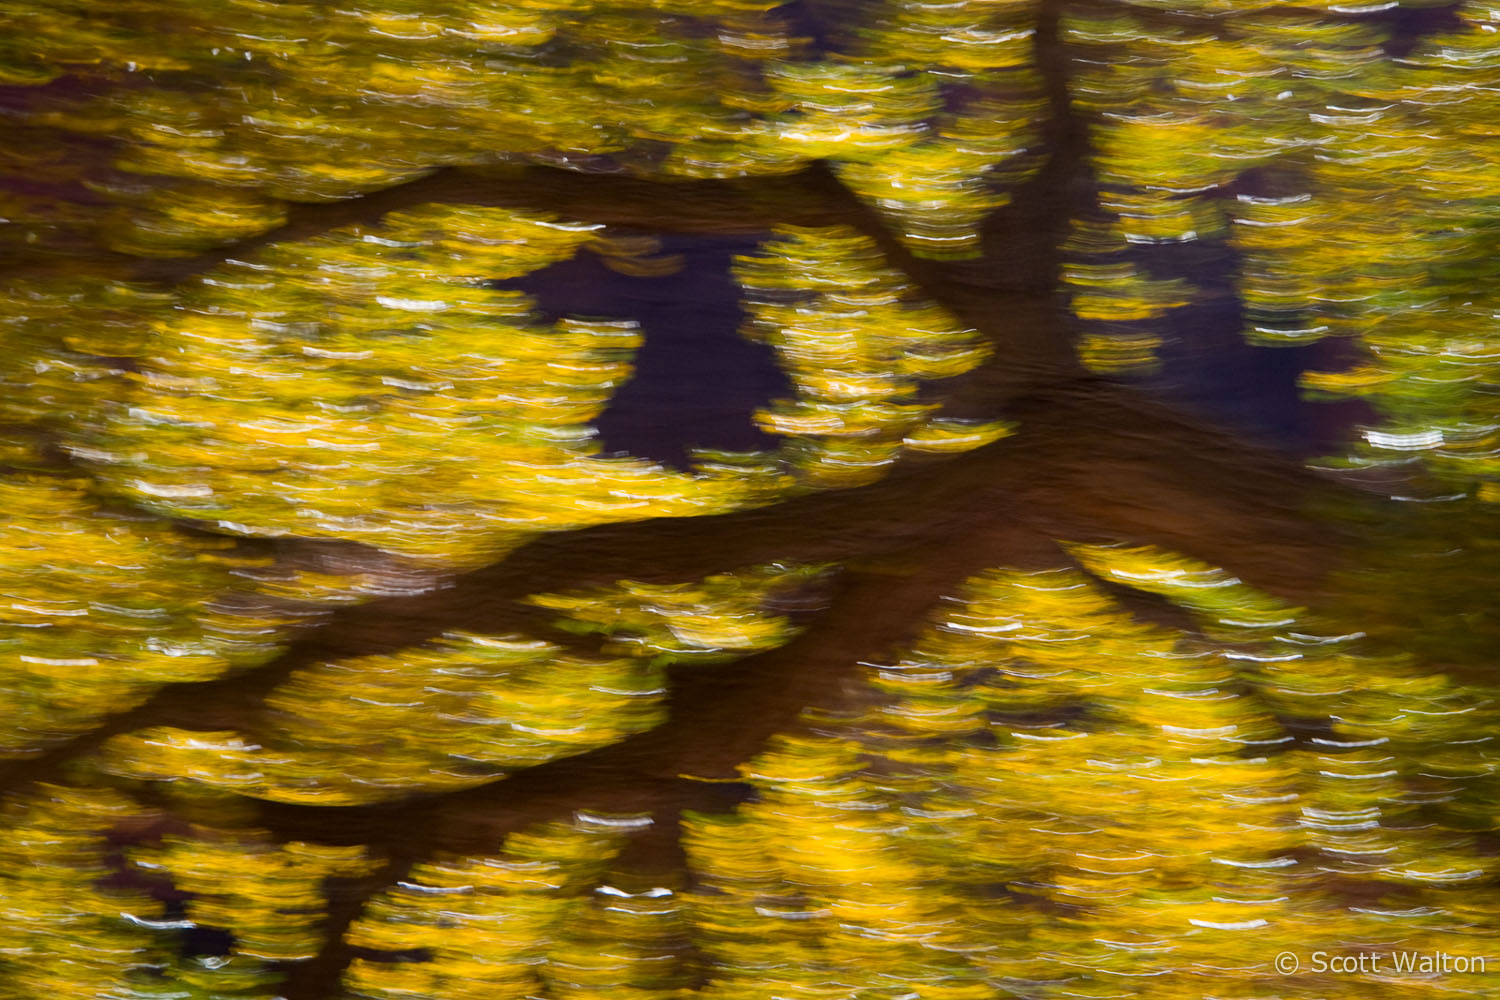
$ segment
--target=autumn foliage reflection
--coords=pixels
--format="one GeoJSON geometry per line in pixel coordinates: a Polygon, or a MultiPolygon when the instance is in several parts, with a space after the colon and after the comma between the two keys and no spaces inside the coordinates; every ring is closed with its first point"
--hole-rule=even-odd
{"type": "Polygon", "coordinates": [[[820,998],[1393,997],[1486,995],[1478,972],[1285,973],[1276,953],[1483,955],[1495,917],[1494,500],[1493,106],[1500,20],[1486,5],[1101,2],[1097,0],[505,3],[15,0],[0,49],[0,331],[0,998],[820,998]],[[596,422],[633,370],[645,334],[630,318],[544,314],[516,282],[587,253],[628,277],[676,275],[663,233],[743,235],[731,265],[746,335],[774,352],[789,390],[754,413],[772,448],[693,451],[683,469],[604,449],[596,422]],[[1350,364],[1303,373],[1306,390],[1367,403],[1357,442],[1309,468],[1164,408],[1127,382],[1159,364],[1170,316],[1223,291],[1253,342],[1287,345],[1342,337],[1350,364]],[[1228,263],[1231,277],[1163,267],[1168,254],[1228,263]]]}

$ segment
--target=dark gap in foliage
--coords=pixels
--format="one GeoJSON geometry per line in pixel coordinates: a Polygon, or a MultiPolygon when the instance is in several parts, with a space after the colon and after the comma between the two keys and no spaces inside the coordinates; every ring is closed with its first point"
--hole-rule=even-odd
{"type": "Polygon", "coordinates": [[[532,295],[549,321],[566,316],[636,320],[645,336],[629,380],[617,390],[596,424],[605,450],[648,458],[682,469],[691,467],[690,450],[697,448],[745,451],[775,448],[776,440],[756,427],[752,414],[776,397],[791,394],[792,388],[770,347],[748,341],[737,334],[743,320],[740,291],[731,274],[732,256],[754,252],[760,240],[744,236],[660,236],[660,256],[681,255],[682,267],[674,273],[649,277],[627,276],[609,268],[601,256],[588,251],[520,278],[496,284],[532,295]]]}
{"type": "MultiPolygon", "coordinates": [[[[1358,401],[1327,402],[1305,398],[1298,383],[1303,371],[1346,367],[1348,348],[1339,340],[1271,346],[1247,342],[1242,333],[1252,322],[1236,284],[1245,264],[1237,248],[1228,239],[1202,239],[1134,245],[1117,259],[1128,261],[1155,280],[1183,280],[1192,290],[1191,302],[1146,322],[1108,324],[1111,331],[1139,332],[1159,337],[1158,370],[1147,375],[1128,378],[1154,396],[1249,441],[1298,456],[1313,456],[1336,451],[1346,444],[1355,425],[1367,417],[1368,406],[1358,401]]],[[[1231,197],[1247,187],[1281,190],[1285,183],[1275,178],[1250,178],[1226,192],[1231,197]]]]}
{"type": "MultiPolygon", "coordinates": [[[[182,931],[179,954],[185,959],[225,957],[231,955],[236,943],[235,935],[230,931],[220,928],[195,925],[182,931]]],[[[185,907],[180,903],[169,905],[169,919],[182,919],[186,917],[185,907]]]]}
{"type": "Polygon", "coordinates": [[[1409,56],[1423,40],[1433,35],[1462,29],[1465,25],[1459,14],[1459,4],[1423,7],[1400,4],[1365,16],[1370,21],[1385,26],[1390,33],[1384,49],[1388,56],[1399,59],[1409,56]]]}
{"type": "Polygon", "coordinates": [[[423,962],[431,962],[434,958],[432,950],[427,948],[414,948],[398,950],[380,950],[351,945],[348,950],[351,959],[357,959],[376,963],[389,964],[423,962]]]}

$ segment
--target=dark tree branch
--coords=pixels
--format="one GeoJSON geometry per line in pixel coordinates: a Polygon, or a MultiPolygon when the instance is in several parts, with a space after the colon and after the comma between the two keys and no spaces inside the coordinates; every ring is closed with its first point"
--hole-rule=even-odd
{"type": "Polygon", "coordinates": [[[942,385],[945,411],[960,416],[991,418],[1009,401],[1032,392],[1036,386],[1087,376],[1072,348],[1077,334],[1059,277],[1064,243],[1075,216],[1094,202],[1094,186],[1087,125],[1069,98],[1068,52],[1059,30],[1063,0],[1043,0],[1038,4],[1034,49],[1045,108],[1040,127],[1046,162],[1010,192],[1007,202],[984,220],[980,228],[981,254],[976,259],[954,262],[946,268],[936,300],[957,311],[957,303],[967,303],[966,312],[989,315],[990,326],[975,325],[989,340],[996,360],[942,385]]]}
{"type": "Polygon", "coordinates": [[[243,259],[270,245],[310,239],[341,227],[378,224],[389,213],[434,205],[451,205],[513,208],[634,230],[703,234],[766,233],[781,224],[807,227],[850,226],[874,242],[892,267],[906,275],[921,294],[953,311],[962,322],[1001,342],[1009,323],[995,301],[996,289],[971,289],[950,279],[947,266],[915,255],[873,208],[840,182],[825,161],[813,161],[795,173],[725,179],[655,178],[583,172],[538,165],[504,168],[445,168],[404,184],[336,202],[292,205],[284,225],[203,254],[189,258],[139,260],[133,269],[136,280],[177,285],[231,259],[243,259]]]}
{"type": "Polygon", "coordinates": [[[765,231],[782,222],[813,226],[838,224],[843,207],[819,203],[810,167],[796,173],[727,179],[645,178],[617,174],[591,173],[538,165],[507,167],[444,167],[418,179],[334,202],[292,204],[284,225],[194,257],[139,262],[138,279],[175,285],[231,259],[242,259],[260,249],[278,243],[307,240],[347,225],[375,225],[389,213],[436,205],[513,208],[615,226],[682,233],[752,233],[765,231]]]}
{"type": "Polygon", "coordinates": [[[1346,539],[1301,515],[1310,503],[1372,502],[1314,475],[1295,462],[1194,425],[1107,382],[1083,380],[1049,386],[1013,405],[1025,432],[951,459],[904,464],[873,486],[808,495],[762,508],[697,518],[658,518],[542,535],[491,566],[462,575],[448,586],[420,596],[388,598],[337,610],[315,631],[266,666],[211,682],[166,685],[139,707],[107,720],[91,732],[35,758],[0,768],[0,790],[47,777],[69,759],[96,748],[113,735],[162,724],[197,728],[252,716],[261,700],[297,670],[320,661],[396,651],[458,629],[504,633],[535,624],[535,612],[516,605],[531,594],[606,585],[622,579],[675,583],[734,568],[775,561],[813,563],[880,559],[900,551],[925,551],[934,559],[950,543],[1003,519],[1058,540],[1151,542],[1232,569],[1252,584],[1300,604],[1315,600],[1322,578],[1341,564],[1346,539]]]}
{"type": "Polygon", "coordinates": [[[317,959],[294,967],[283,994],[292,1000],[332,997],[351,954],[343,937],[370,898],[437,851],[492,855],[509,832],[583,811],[651,814],[673,824],[684,809],[713,809],[721,788],[778,733],[797,727],[803,711],[835,713],[857,707],[857,671],[911,644],[934,606],[975,573],[996,565],[1039,567],[1063,562],[1054,540],[1152,542],[1232,569],[1251,583],[1294,601],[1309,601],[1341,555],[1342,539],[1301,519],[1303,505],[1336,491],[1292,462],[1242,446],[1078,370],[1058,289],[1059,250],[1072,213],[1091,192],[1085,131],[1070,106],[1056,0],[1041,5],[1036,51],[1049,107],[1048,165],[984,223],[982,261],[946,264],[920,258],[822,162],[785,175],[724,180],[650,179],[540,167],[448,168],[382,191],[333,203],[295,206],[279,228],[195,258],[129,263],[133,279],[173,285],[278,242],[305,240],[349,224],[374,225],[391,212],[438,204],[510,207],[641,231],[762,234],[781,224],[852,227],[868,237],[917,290],[987,337],[995,358],[960,385],[953,411],[1017,418],[1023,433],[950,460],[904,463],[875,486],[805,496],[758,509],[705,517],[638,521],[545,535],[431,593],[341,609],[270,665],[208,683],[164,686],[142,705],[35,759],[0,769],[0,791],[45,778],[114,735],[157,725],[195,727],[254,726],[263,720],[264,699],[299,669],[323,660],[392,652],[456,629],[496,632],[539,628],[535,611],[521,605],[532,594],[604,585],[620,579],[676,581],[768,561],[841,563],[842,579],[819,620],[784,646],[722,666],[673,670],[667,723],[609,747],[542,765],[472,789],[367,806],[329,807],[260,803],[260,820],[277,838],[369,845],[388,860],[375,876],[345,884],[334,894],[325,946],[317,959]]]}
{"type": "MultiPolygon", "coordinates": [[[[954,537],[940,552],[907,552],[901,560],[847,573],[820,623],[781,647],[724,666],[683,668],[671,678],[670,720],[659,728],[597,751],[545,764],[473,789],[388,806],[328,808],[264,804],[261,819],[279,838],[326,840],[357,831],[359,843],[372,845],[392,858],[384,877],[400,878],[415,860],[444,850],[469,855],[494,854],[505,836],[538,823],[567,818],[581,811],[650,815],[658,827],[675,826],[684,809],[711,810],[725,805],[712,782],[737,779],[739,767],[762,751],[773,735],[793,728],[804,711],[835,712],[849,707],[859,664],[893,655],[916,639],[932,608],[973,574],[1000,560],[1028,566],[1054,565],[1066,559],[1052,542],[998,519],[974,533],[954,537]]],[[[314,962],[295,970],[282,992],[289,1000],[315,1000],[336,994],[337,979],[350,958],[342,937],[369,897],[384,887],[370,882],[365,897],[339,900],[325,949],[314,962]]]]}

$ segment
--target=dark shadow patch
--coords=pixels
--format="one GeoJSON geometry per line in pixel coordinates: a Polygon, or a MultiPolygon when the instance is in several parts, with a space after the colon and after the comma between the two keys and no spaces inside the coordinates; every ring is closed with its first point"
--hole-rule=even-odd
{"type": "Polygon", "coordinates": [[[645,335],[630,379],[618,389],[596,424],[605,450],[649,458],[677,468],[688,468],[691,448],[742,451],[772,449],[778,442],[755,426],[753,413],[777,397],[791,394],[791,386],[770,347],[749,342],[737,333],[745,317],[740,307],[741,291],[730,273],[733,255],[753,253],[759,243],[755,237],[661,236],[661,253],[682,255],[682,269],[660,277],[632,277],[611,270],[600,256],[587,251],[519,279],[495,283],[497,287],[519,290],[531,295],[549,321],[566,316],[636,320],[645,335]]]}

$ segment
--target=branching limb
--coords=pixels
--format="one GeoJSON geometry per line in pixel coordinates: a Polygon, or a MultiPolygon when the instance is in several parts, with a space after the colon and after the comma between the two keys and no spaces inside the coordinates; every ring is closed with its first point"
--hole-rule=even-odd
{"type": "Polygon", "coordinates": [[[1077,381],[1047,386],[1013,407],[1024,432],[963,455],[938,461],[909,463],[872,486],[809,495],[759,509],[695,518],[669,518],[612,524],[540,536],[493,565],[458,577],[448,586],[420,596],[390,598],[338,610],[321,627],[265,667],[209,683],[166,685],[142,705],[37,758],[0,769],[0,790],[47,777],[69,758],[96,748],[112,735],[156,725],[203,726],[206,722],[242,719],[297,669],[324,660],[397,651],[456,629],[501,633],[536,625],[535,612],[517,607],[528,595],[605,585],[621,579],[676,583],[744,566],[774,562],[861,564],[916,550],[936,560],[954,538],[969,538],[999,522],[1025,524],[1034,535],[1066,540],[1154,543],[1230,569],[1254,585],[1300,604],[1315,601],[1323,578],[1340,565],[1347,541],[1326,525],[1305,516],[1309,503],[1375,503],[1318,477],[1293,461],[1190,423],[1105,381],[1077,381]]]}
{"type": "Polygon", "coordinates": [[[415,180],[337,202],[293,205],[285,224],[195,257],[138,261],[134,278],[159,284],[179,284],[231,259],[242,259],[269,245],[310,239],[338,228],[357,224],[374,225],[391,212],[435,205],[505,207],[622,228],[655,232],[708,234],[767,233],[781,224],[805,227],[850,226],[874,242],[892,267],[904,274],[922,295],[949,308],[966,324],[992,337],[1003,336],[1007,309],[996,309],[996,289],[968,289],[964,280],[953,280],[948,265],[916,256],[870,205],[838,180],[825,161],[813,161],[794,173],[725,179],[655,178],[583,172],[538,165],[504,168],[444,168],[415,180]]]}
{"type": "MultiPolygon", "coordinates": [[[[347,838],[351,832],[392,859],[380,882],[363,882],[368,898],[405,873],[415,860],[442,852],[481,856],[495,853],[505,836],[532,825],[584,813],[651,815],[664,839],[685,809],[720,811],[735,800],[720,791],[740,776],[738,769],[759,754],[774,735],[794,729],[802,713],[835,714],[855,707],[859,664],[888,658],[912,643],[943,596],[954,594],[967,578],[999,560],[1022,566],[1054,565],[1065,558],[1052,542],[999,519],[971,533],[955,536],[939,551],[908,552],[845,574],[819,623],[781,647],[724,666],[682,668],[672,676],[670,718],[662,727],[599,750],[539,766],[478,788],[386,806],[327,808],[264,804],[261,818],[280,839],[347,838]]],[[[288,1000],[312,1000],[336,994],[337,978],[350,956],[342,938],[364,902],[346,897],[338,902],[324,953],[297,971],[283,991],[288,1000]]]]}

